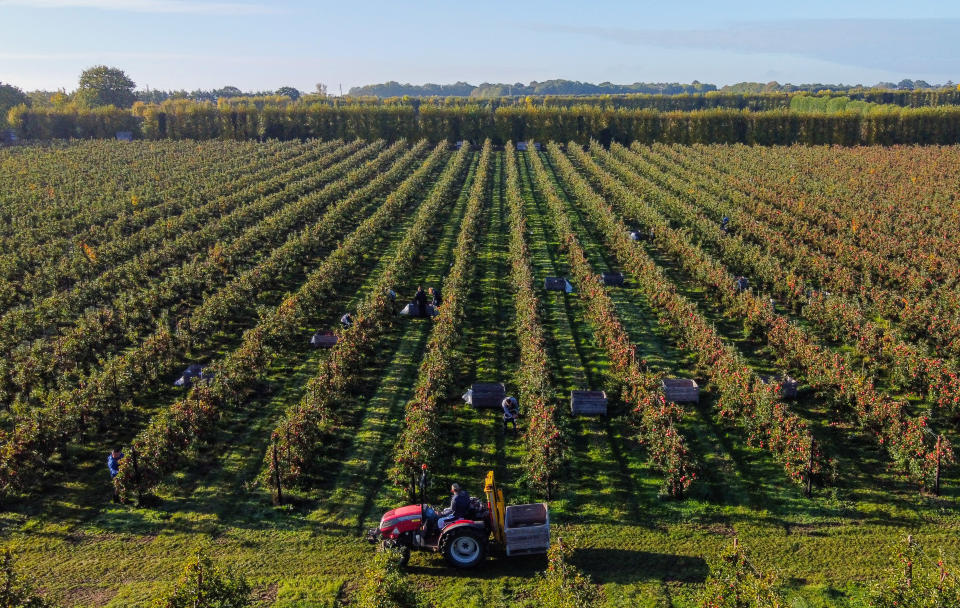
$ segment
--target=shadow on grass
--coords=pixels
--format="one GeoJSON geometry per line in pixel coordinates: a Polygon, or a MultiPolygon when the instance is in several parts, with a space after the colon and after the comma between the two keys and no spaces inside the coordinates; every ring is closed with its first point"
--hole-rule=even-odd
{"type": "MultiPolygon", "coordinates": [[[[707,562],[700,557],[623,549],[604,549],[580,548],[573,552],[571,563],[591,576],[596,583],[634,583],[657,580],[666,582],[703,583],[710,572],[707,562]]],[[[406,567],[407,574],[453,579],[494,580],[505,576],[532,579],[547,568],[546,555],[508,557],[494,554],[480,567],[468,570],[460,570],[447,566],[440,554],[424,554],[416,559],[417,564],[406,567]]]]}
{"type": "Polygon", "coordinates": [[[622,549],[602,549],[582,548],[574,551],[571,562],[593,578],[597,583],[632,583],[654,580],[690,583],[703,583],[710,572],[707,563],[702,557],[622,549]]]}

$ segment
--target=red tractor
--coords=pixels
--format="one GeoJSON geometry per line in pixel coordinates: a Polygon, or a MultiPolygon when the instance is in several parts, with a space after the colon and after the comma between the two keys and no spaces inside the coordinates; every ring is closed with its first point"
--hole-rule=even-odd
{"type": "Polygon", "coordinates": [[[400,548],[403,553],[403,564],[407,563],[411,550],[441,552],[449,565],[459,568],[475,567],[484,561],[492,540],[496,548],[503,550],[507,556],[545,553],[549,548],[549,513],[547,503],[505,506],[502,490],[496,487],[492,470],[487,474],[484,488],[486,504],[473,497],[473,512],[466,518],[450,522],[441,529],[437,526],[435,517],[430,516],[432,508],[425,504],[426,471],[425,467],[419,479],[420,503],[392,509],[384,514],[378,527],[367,532],[367,539],[373,543],[379,543],[382,548],[400,548]]]}

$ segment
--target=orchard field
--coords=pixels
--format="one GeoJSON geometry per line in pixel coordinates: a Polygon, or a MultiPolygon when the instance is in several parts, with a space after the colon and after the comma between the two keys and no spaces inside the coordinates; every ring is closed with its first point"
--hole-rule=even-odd
{"type": "MultiPolygon", "coordinates": [[[[737,538],[756,566],[775,573],[791,606],[862,606],[909,533],[932,558],[960,568],[960,476],[954,463],[960,417],[960,147],[787,147],[545,144],[542,150],[408,142],[85,142],[0,150],[0,539],[17,554],[17,565],[50,598],[67,606],[141,605],[170,587],[183,563],[198,550],[248,576],[263,606],[349,606],[374,551],[361,537],[387,509],[406,503],[410,474],[427,462],[436,504],[454,480],[478,496],[486,470],[496,471],[510,503],[549,499],[555,535],[573,548],[571,562],[593,578],[608,606],[694,606],[719,553],[737,538]],[[503,431],[499,411],[473,409],[459,397],[473,382],[503,382],[520,401],[519,432],[503,431]],[[432,320],[396,317],[388,293],[409,302],[418,285],[442,287],[444,305],[432,320]],[[576,389],[607,391],[608,417],[572,417],[568,397],[576,389]],[[695,378],[701,387],[699,403],[667,403],[660,388],[661,378],[695,378]],[[114,504],[105,460],[114,444],[126,452],[115,484],[126,504],[114,504]],[[172,383],[193,362],[214,376],[185,389],[172,383]],[[762,378],[786,374],[799,381],[799,395],[790,400],[762,378]],[[313,350],[308,340],[318,330],[336,331],[337,345],[313,350]],[[574,293],[543,289],[549,276],[569,278],[574,293]],[[600,274],[622,272],[624,286],[604,286],[600,274]],[[344,331],[337,321],[349,310],[356,322],[344,331]]],[[[545,558],[492,559],[477,571],[453,572],[438,556],[415,553],[404,576],[433,606],[535,606],[531,589],[545,558]]]]}

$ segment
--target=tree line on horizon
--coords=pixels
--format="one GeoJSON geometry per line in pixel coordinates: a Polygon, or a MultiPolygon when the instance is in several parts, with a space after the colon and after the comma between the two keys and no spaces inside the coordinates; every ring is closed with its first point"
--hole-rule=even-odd
{"type": "Polygon", "coordinates": [[[464,97],[485,98],[558,95],[563,96],[587,96],[636,94],[655,95],[679,95],[702,94],[716,91],[723,93],[785,93],[829,91],[834,92],[851,92],[871,89],[904,90],[952,89],[956,86],[952,81],[939,85],[932,85],[923,80],[902,79],[899,83],[881,82],[871,87],[860,84],[855,85],[814,83],[794,85],[789,83],[781,84],[775,81],[764,83],[747,81],[721,87],[695,80],[688,84],[674,82],[670,83],[637,82],[630,84],[617,84],[606,82],[597,84],[561,79],[554,79],[541,82],[532,81],[528,84],[484,83],[476,86],[460,81],[450,85],[428,83],[423,85],[404,84],[394,81],[349,88],[349,96],[386,98],[393,97],[464,97]]]}
{"type": "Polygon", "coordinates": [[[809,144],[865,145],[880,144],[955,144],[960,142],[960,106],[902,108],[873,112],[802,113],[784,109],[761,111],[726,109],[663,112],[649,109],[610,109],[592,106],[568,108],[537,106],[505,106],[492,110],[477,106],[421,106],[417,112],[412,106],[296,104],[256,106],[181,102],[160,104],[138,104],[132,111],[107,106],[90,110],[61,111],[33,110],[20,106],[10,111],[10,122],[22,139],[37,141],[82,138],[112,138],[120,131],[130,131],[136,139],[224,139],[235,140],[348,139],[385,140],[482,141],[489,137],[498,145],[510,141],[573,141],[583,144],[596,140],[602,143],[740,143],[766,145],[809,144]]]}
{"type": "MultiPolygon", "coordinates": [[[[901,125],[913,119],[898,112],[903,108],[960,106],[960,87],[934,89],[921,80],[899,84],[900,90],[832,90],[818,83],[816,96],[802,90],[787,92],[784,85],[769,82],[758,90],[750,82],[722,89],[696,82],[678,87],[694,87],[702,92],[606,94],[560,94],[568,84],[588,87],[605,86],[558,80],[527,85],[539,94],[487,98],[470,95],[425,97],[358,95],[330,98],[321,82],[313,94],[303,94],[294,87],[282,87],[276,91],[244,92],[235,87],[187,92],[137,91],[134,82],[120,69],[97,65],[81,73],[77,89],[69,94],[61,91],[45,97],[0,82],[0,128],[14,127],[24,139],[113,137],[116,131],[129,131],[144,138],[224,138],[228,139],[334,137],[425,137],[434,141],[468,139],[480,141],[489,135],[502,142],[533,137],[544,140],[593,138],[622,141],[726,141],[792,143],[942,142],[953,126],[941,126],[927,134],[880,129],[885,135],[851,134],[864,128],[850,126],[851,117],[840,127],[834,117],[823,136],[824,126],[785,129],[772,136],[759,133],[757,125],[783,121],[781,115],[741,117],[736,112],[770,113],[774,111],[810,114],[884,114],[873,123],[889,124],[895,115],[901,125]],[[541,120],[565,125],[562,138],[542,133],[541,120]],[[683,135],[671,124],[697,125],[690,134],[683,135]],[[696,116],[675,116],[676,112],[698,112],[696,116]],[[447,126],[437,127],[437,116],[447,126]]],[[[465,93],[468,83],[459,83],[443,93],[465,93]]],[[[935,114],[937,122],[954,121],[953,112],[935,114]]]]}

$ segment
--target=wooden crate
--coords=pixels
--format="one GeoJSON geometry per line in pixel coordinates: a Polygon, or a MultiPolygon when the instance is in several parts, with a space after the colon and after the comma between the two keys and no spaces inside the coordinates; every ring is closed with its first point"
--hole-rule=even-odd
{"type": "Polygon", "coordinates": [[[780,397],[784,399],[793,399],[797,398],[799,385],[798,381],[787,375],[781,376],[761,376],[760,378],[763,383],[768,385],[775,384],[778,386],[780,397]]]}
{"type": "Polygon", "coordinates": [[[313,335],[310,341],[311,346],[315,348],[332,348],[337,343],[338,339],[333,333],[328,331],[329,332],[318,332],[313,335]]]}
{"type": "Polygon", "coordinates": [[[604,391],[576,391],[571,391],[571,411],[573,415],[607,415],[607,397],[604,391]]]}
{"type": "Polygon", "coordinates": [[[546,277],[544,286],[545,290],[554,291],[566,291],[566,281],[565,277],[546,277]]]}
{"type": "Polygon", "coordinates": [[[533,503],[535,504],[510,505],[506,507],[504,521],[504,529],[506,544],[506,552],[508,556],[528,554],[546,553],[550,545],[550,530],[549,511],[546,503],[533,503]]]}
{"type": "Polygon", "coordinates": [[[662,379],[662,389],[665,397],[668,401],[680,403],[683,402],[699,403],[699,387],[696,381],[692,379],[662,379]]]}
{"type": "Polygon", "coordinates": [[[611,286],[624,286],[624,278],[622,273],[618,272],[606,272],[602,274],[602,278],[604,285],[611,286]]]}
{"type": "Polygon", "coordinates": [[[500,408],[503,400],[506,396],[505,387],[503,383],[474,383],[470,388],[463,398],[468,403],[477,408],[500,408]]]}

